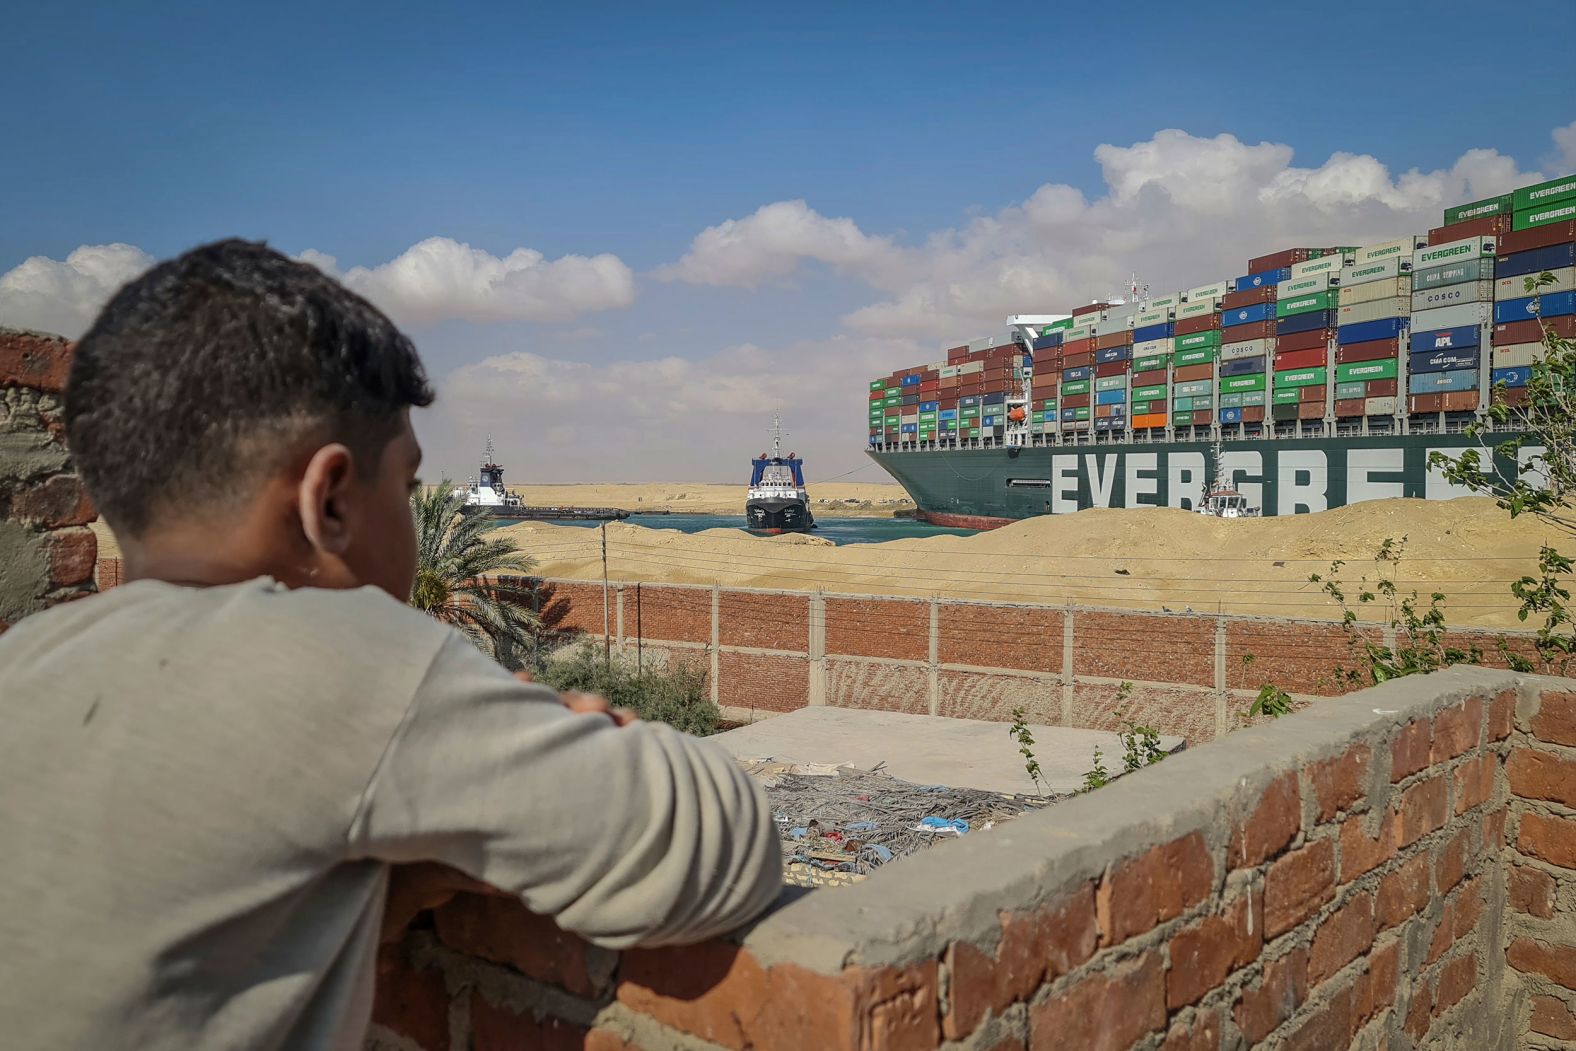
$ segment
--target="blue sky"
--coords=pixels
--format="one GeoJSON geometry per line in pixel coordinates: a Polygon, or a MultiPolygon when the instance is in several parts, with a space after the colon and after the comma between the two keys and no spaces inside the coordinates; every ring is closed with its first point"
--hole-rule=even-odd
{"type": "MultiPolygon", "coordinates": [[[[1390,3],[1352,14],[1274,4],[1126,4],[1119,22],[1064,5],[824,4],[209,5],[30,5],[7,15],[15,47],[1,66],[0,276],[36,257],[61,262],[81,246],[125,244],[154,259],[224,234],[264,238],[289,253],[322,252],[342,271],[383,266],[426,238],[444,238],[502,258],[523,247],[544,257],[608,257],[595,275],[567,270],[545,288],[573,287],[574,311],[435,304],[417,318],[380,299],[407,291],[368,276],[366,290],[412,330],[436,375],[475,411],[434,413],[423,433],[441,469],[466,471],[478,427],[496,428],[523,476],[731,479],[775,399],[831,473],[860,466],[857,410],[830,409],[834,381],[933,357],[934,348],[990,330],[1006,299],[969,290],[1019,288],[1022,310],[1064,309],[1129,267],[1149,278],[1197,284],[1290,236],[1394,234],[1437,224],[1437,208],[1529,173],[1551,176],[1575,156],[1554,133],[1576,121],[1576,26],[1567,0],[1533,0],[1510,9],[1484,3],[1390,3]],[[775,203],[805,201],[805,213],[775,214],[728,236],[765,245],[763,258],[731,243],[714,258],[674,269],[703,231],[775,203]],[[1078,190],[1089,210],[1028,218],[1021,208],[1048,184],[1078,190]],[[1269,212],[1203,193],[1222,171],[1245,178],[1241,193],[1292,201],[1269,212]],[[695,382],[747,367],[701,399],[674,399],[680,370],[651,362],[692,361],[695,382]],[[1194,273],[1161,231],[1176,228],[1201,255],[1194,273]],[[519,369],[482,364],[517,353],[544,360],[519,369]],[[598,420],[601,442],[572,435],[584,419],[598,420]],[[639,402],[639,393],[679,405],[671,414],[639,402]],[[751,376],[772,393],[749,409],[751,376]],[[537,458],[549,430],[561,452],[537,458]],[[499,374],[531,379],[500,391],[499,374]],[[1407,184],[1414,168],[1434,181],[1407,184]]],[[[0,295],[0,323],[36,322],[38,287],[26,310],[0,295]]]]}

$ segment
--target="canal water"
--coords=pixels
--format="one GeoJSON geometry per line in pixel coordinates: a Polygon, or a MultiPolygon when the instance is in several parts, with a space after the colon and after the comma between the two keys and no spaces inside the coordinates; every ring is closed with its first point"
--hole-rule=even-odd
{"type": "MultiPolygon", "coordinates": [[[[908,519],[816,516],[817,527],[812,535],[830,540],[839,545],[873,543],[902,539],[942,535],[973,535],[974,530],[935,526],[908,519]]],[[[742,515],[671,514],[667,515],[637,515],[626,520],[626,524],[637,525],[655,529],[675,529],[687,533],[720,528],[742,530],[742,515]]],[[[556,525],[595,527],[602,523],[570,521],[552,523],[556,525]]]]}

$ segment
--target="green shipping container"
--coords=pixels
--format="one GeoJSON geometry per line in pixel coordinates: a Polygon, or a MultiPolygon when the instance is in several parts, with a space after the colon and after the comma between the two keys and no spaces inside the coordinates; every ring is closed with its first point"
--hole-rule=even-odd
{"type": "Polygon", "coordinates": [[[1522,211],[1518,211],[1514,214],[1512,226],[1514,231],[1520,231],[1559,222],[1576,220],[1576,200],[1567,200],[1522,211]]]}
{"type": "Polygon", "coordinates": [[[1563,177],[1512,191],[1513,207],[1516,212],[1541,208],[1550,204],[1576,198],[1576,175],[1568,175],[1563,177]]]}
{"type": "Polygon", "coordinates": [[[1132,415],[1148,414],[1152,411],[1164,412],[1164,403],[1163,399],[1155,403],[1159,407],[1152,410],[1150,402],[1146,401],[1132,403],[1130,407],[1130,411],[1132,415]]]}
{"type": "Polygon", "coordinates": [[[902,400],[901,396],[889,396],[883,400],[882,404],[884,408],[900,407],[902,404],[902,400]]]}
{"type": "Polygon", "coordinates": [[[1046,410],[1055,410],[1057,407],[1057,403],[1056,399],[1045,399],[1041,407],[1046,410]]]}
{"type": "Polygon", "coordinates": [[[903,392],[901,386],[896,387],[888,386],[883,393],[888,397],[892,397],[894,396],[901,397],[903,392]]]}
{"type": "Polygon", "coordinates": [[[1031,422],[1036,423],[1043,423],[1046,415],[1043,411],[1036,411],[1031,414],[1031,422]]]}
{"type": "Polygon", "coordinates": [[[1508,214],[1514,210],[1513,195],[1505,195],[1445,209],[1443,222],[1448,225],[1467,221],[1473,219],[1508,214]]]}
{"type": "Polygon", "coordinates": [[[1184,396],[1173,399],[1173,410],[1179,412],[1191,410],[1193,403],[1193,398],[1184,396]]]}
{"type": "Polygon", "coordinates": [[[1157,354],[1134,359],[1133,366],[1133,372],[1144,372],[1165,367],[1169,355],[1157,354]]]}
{"type": "Polygon", "coordinates": [[[1164,399],[1167,392],[1167,385],[1160,384],[1140,387],[1133,390],[1131,395],[1134,400],[1143,400],[1164,399]]]}
{"type": "Polygon", "coordinates": [[[1327,369],[1322,367],[1307,369],[1302,369],[1287,371],[1276,371],[1273,385],[1277,388],[1292,388],[1313,385],[1320,385],[1327,382],[1327,369]]]}
{"type": "Polygon", "coordinates": [[[886,383],[885,379],[879,379],[881,380],[871,381],[869,385],[869,391],[885,391],[886,383]]]}
{"type": "Polygon", "coordinates": [[[1073,381],[1066,382],[1061,385],[1060,392],[1063,396],[1076,395],[1088,393],[1090,385],[1088,380],[1073,381]]]}
{"type": "Polygon", "coordinates": [[[1278,301],[1276,307],[1276,318],[1282,318],[1309,312],[1337,309],[1337,292],[1330,290],[1321,292],[1298,296],[1278,301]]]}
{"type": "Polygon", "coordinates": [[[978,418],[980,415],[980,411],[977,405],[960,409],[960,418],[978,418]]]}
{"type": "Polygon", "coordinates": [[[1079,407],[1074,410],[1075,414],[1075,419],[1080,421],[1090,419],[1090,407],[1079,407]]]}
{"type": "MultiPolygon", "coordinates": [[[[1366,382],[1351,382],[1341,383],[1336,384],[1334,395],[1337,400],[1346,400],[1366,397],[1366,382]]],[[[1339,377],[1339,369],[1343,366],[1337,366],[1339,377]]]]}
{"type": "Polygon", "coordinates": [[[1126,389],[1128,382],[1127,374],[1096,378],[1094,390],[1101,392],[1105,391],[1126,389]]]}
{"type": "Polygon", "coordinates": [[[1174,337],[1174,346],[1177,351],[1185,351],[1200,348],[1215,348],[1221,345],[1222,332],[1218,330],[1210,330],[1203,332],[1174,337]]]}
{"type": "Polygon", "coordinates": [[[929,412],[923,412],[919,414],[919,421],[922,425],[927,422],[934,422],[937,418],[937,414],[934,410],[929,412]]]}
{"type": "Polygon", "coordinates": [[[1219,408],[1228,408],[1239,407],[1242,405],[1243,393],[1222,393],[1218,399],[1219,408]]]}
{"type": "Polygon", "coordinates": [[[1184,351],[1178,351],[1173,358],[1174,367],[1181,368],[1191,365],[1208,363],[1214,361],[1217,354],[1217,348],[1211,347],[1207,347],[1199,349],[1184,351]]]}
{"type": "Polygon", "coordinates": [[[1265,377],[1263,373],[1243,375],[1221,378],[1219,389],[1223,392],[1240,392],[1264,389],[1265,377]]]}
{"type": "Polygon", "coordinates": [[[1297,388],[1278,388],[1273,391],[1272,400],[1272,404],[1277,405],[1294,404],[1299,402],[1300,398],[1297,388]]]}
{"type": "Polygon", "coordinates": [[[1383,359],[1336,365],[1336,379],[1337,383],[1393,379],[1397,377],[1398,360],[1394,358],[1383,359]]]}

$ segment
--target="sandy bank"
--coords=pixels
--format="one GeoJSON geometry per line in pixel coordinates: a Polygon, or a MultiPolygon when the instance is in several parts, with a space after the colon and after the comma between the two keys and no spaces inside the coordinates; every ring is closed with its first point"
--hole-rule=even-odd
{"type": "MultiPolygon", "coordinates": [[[[612,506],[632,510],[667,510],[675,512],[743,515],[747,486],[740,484],[685,483],[578,484],[511,486],[511,490],[520,494],[528,505],[612,506]]],[[[914,507],[903,488],[894,484],[851,482],[809,483],[812,511],[821,515],[890,517],[894,510],[914,507]]]]}

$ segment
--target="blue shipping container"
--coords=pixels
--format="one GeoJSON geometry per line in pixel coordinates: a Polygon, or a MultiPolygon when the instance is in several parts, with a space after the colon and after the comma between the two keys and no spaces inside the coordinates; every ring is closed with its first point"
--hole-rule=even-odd
{"type": "Polygon", "coordinates": [[[917,430],[917,424],[902,424],[900,427],[900,433],[915,433],[917,430]]]}
{"type": "Polygon", "coordinates": [[[1558,244],[1552,246],[1499,256],[1496,260],[1494,271],[1496,279],[1534,274],[1544,271],[1576,265],[1576,244],[1558,244]]]}
{"type": "Polygon", "coordinates": [[[920,376],[916,375],[910,375],[902,377],[901,384],[904,386],[917,386],[920,382],[920,376]]]}
{"type": "Polygon", "coordinates": [[[919,403],[919,397],[916,393],[915,395],[906,395],[902,397],[902,406],[917,406],[919,403]]]}
{"type": "Polygon", "coordinates": [[[1414,354],[1424,351],[1478,347],[1482,341],[1482,331],[1480,326],[1465,326],[1455,328],[1414,332],[1410,336],[1410,349],[1414,354]]]}
{"type": "Polygon", "coordinates": [[[1062,332],[1058,331],[1047,336],[1043,336],[1035,339],[1032,344],[1032,350],[1037,351],[1053,348],[1061,345],[1063,341],[1062,332]]]}
{"type": "Polygon", "coordinates": [[[1005,400],[1005,393],[985,394],[982,399],[982,404],[987,406],[1003,404],[1005,400]]]}
{"type": "Polygon", "coordinates": [[[1242,422],[1242,409],[1237,407],[1231,408],[1224,408],[1220,410],[1220,422],[1223,424],[1233,424],[1242,422]]]}
{"type": "Polygon", "coordinates": [[[1520,366],[1492,370],[1491,380],[1494,385],[1502,383],[1511,388],[1526,387],[1530,382],[1532,371],[1532,366],[1520,366]]]}
{"type": "Polygon", "coordinates": [[[1576,291],[1564,291],[1499,302],[1495,304],[1494,319],[1496,325],[1540,317],[1545,318],[1576,314],[1576,291]]]}
{"type": "Polygon", "coordinates": [[[1410,355],[1409,370],[1412,374],[1423,373],[1431,373],[1478,368],[1480,360],[1480,347],[1467,347],[1458,349],[1428,350],[1415,352],[1410,355]]]}
{"type": "Polygon", "coordinates": [[[997,418],[993,416],[984,416],[982,419],[982,426],[987,427],[996,426],[997,418]]]}
{"type": "Polygon", "coordinates": [[[1291,274],[1290,268],[1282,268],[1245,275],[1237,278],[1232,283],[1234,291],[1241,291],[1276,284],[1290,278],[1291,274]]]}
{"type": "Polygon", "coordinates": [[[937,411],[939,408],[939,401],[929,401],[919,403],[919,411],[926,412],[937,411]]]}
{"type": "Polygon", "coordinates": [[[1061,420],[1064,422],[1074,422],[1076,419],[1076,409],[1072,408],[1068,408],[1061,411],[1061,420]]]}
{"type": "Polygon", "coordinates": [[[1220,373],[1221,377],[1258,374],[1265,372],[1265,360],[1263,356],[1254,357],[1220,362],[1220,373]]]}
{"type": "Polygon", "coordinates": [[[1409,394],[1424,394],[1445,393],[1475,390],[1479,385],[1479,372],[1475,368],[1466,370],[1413,374],[1409,379],[1409,394]]]}
{"type": "Polygon", "coordinates": [[[1128,360],[1131,355],[1131,345],[1122,346],[1103,349],[1095,352],[1095,363],[1104,364],[1128,360]]]}
{"type": "Polygon", "coordinates": [[[975,395],[960,398],[960,407],[968,407],[980,405],[980,396],[975,395]]]}
{"type": "Polygon", "coordinates": [[[1109,405],[1125,403],[1127,392],[1124,390],[1110,390],[1096,392],[1095,397],[1095,404],[1102,405],[1109,405]]]}
{"type": "Polygon", "coordinates": [[[1330,327],[1335,319],[1335,311],[1324,310],[1292,315],[1278,320],[1276,326],[1277,336],[1304,332],[1330,327]]]}
{"type": "Polygon", "coordinates": [[[1121,429],[1125,424],[1124,419],[1113,417],[1097,418],[1094,422],[1096,429],[1101,430],[1121,429]]]}
{"type": "Polygon", "coordinates": [[[1337,342],[1342,345],[1379,340],[1385,340],[1397,338],[1408,330],[1410,317],[1380,319],[1372,321],[1339,326],[1337,330],[1337,342]]]}
{"type": "Polygon", "coordinates": [[[955,420],[957,417],[958,410],[955,409],[939,410],[939,418],[942,420],[955,420]]]}
{"type": "Polygon", "coordinates": [[[1172,336],[1174,327],[1171,323],[1163,323],[1136,328],[1133,332],[1133,342],[1138,343],[1172,336]]]}
{"type": "Polygon", "coordinates": [[[1063,382],[1067,382],[1092,379],[1093,373],[1093,366],[1083,366],[1081,367],[1064,369],[1062,375],[1063,382]]]}
{"type": "Polygon", "coordinates": [[[1258,303],[1250,306],[1222,312],[1222,327],[1229,327],[1244,324],[1261,322],[1274,318],[1275,303],[1258,303]]]}

